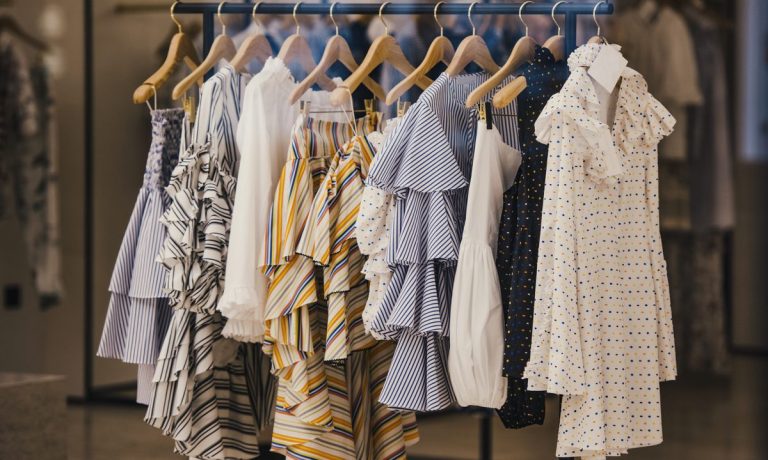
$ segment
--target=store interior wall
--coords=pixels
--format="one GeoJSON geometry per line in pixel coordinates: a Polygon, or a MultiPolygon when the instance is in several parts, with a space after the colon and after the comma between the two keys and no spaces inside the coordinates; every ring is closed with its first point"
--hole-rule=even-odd
{"type": "Polygon", "coordinates": [[[53,82],[57,103],[59,130],[59,175],[61,206],[61,242],[65,296],[60,305],[42,310],[32,282],[18,221],[11,215],[0,223],[0,252],[2,259],[0,266],[0,289],[20,286],[21,304],[16,310],[0,306],[0,342],[4,351],[0,354],[0,371],[13,371],[58,374],[65,375],[67,392],[73,396],[82,396],[84,388],[83,368],[84,330],[84,239],[83,235],[84,161],[83,8],[82,0],[27,0],[14,2],[2,11],[12,14],[25,30],[40,37],[40,16],[47,4],[59,5],[64,21],[64,29],[60,38],[50,43],[59,54],[63,67],[61,75],[53,82]]]}

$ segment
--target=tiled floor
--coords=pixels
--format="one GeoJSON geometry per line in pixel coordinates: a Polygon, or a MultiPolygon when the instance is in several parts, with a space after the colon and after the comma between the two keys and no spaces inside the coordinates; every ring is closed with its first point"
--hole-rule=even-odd
{"type": "MultiPolygon", "coordinates": [[[[734,363],[732,379],[722,379],[688,376],[677,382],[663,385],[663,398],[665,442],[660,446],[630,452],[630,459],[719,460],[762,460],[768,457],[768,358],[738,358],[734,363]]],[[[116,406],[71,406],[69,413],[69,458],[95,460],[141,459],[148,460],[181,458],[171,453],[173,443],[142,422],[142,410],[136,407],[116,406]]],[[[478,420],[471,415],[452,415],[426,418],[420,421],[422,441],[408,452],[415,455],[437,459],[475,459],[478,455],[478,420]]],[[[493,429],[493,459],[499,460],[553,459],[557,432],[556,399],[548,401],[548,416],[546,425],[514,431],[505,430],[495,417],[493,429]]]]}

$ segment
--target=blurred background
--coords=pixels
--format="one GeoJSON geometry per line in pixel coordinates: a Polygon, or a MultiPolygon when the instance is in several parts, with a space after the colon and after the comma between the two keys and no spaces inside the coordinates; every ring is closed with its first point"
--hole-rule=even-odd
{"type": "MultiPolygon", "coordinates": [[[[167,13],[171,2],[144,0],[0,0],[0,353],[0,458],[174,458],[171,442],[142,422],[143,410],[134,404],[135,366],[94,357],[108,305],[108,286],[116,255],[142,178],[150,136],[148,107],[131,104],[132,91],[163,62],[170,38],[177,29],[167,13]],[[33,91],[19,98],[18,77],[30,78],[33,91]],[[24,433],[30,428],[47,439],[45,448],[24,433]]],[[[651,91],[679,119],[675,134],[660,145],[661,222],[670,281],[680,375],[677,382],[662,385],[665,444],[630,453],[633,458],[696,459],[768,459],[768,265],[768,25],[768,2],[757,0],[611,0],[617,10],[612,17],[598,16],[609,42],[619,44],[630,65],[646,77],[651,91]]],[[[422,441],[411,452],[426,458],[476,459],[481,448],[478,419],[470,413],[425,416],[421,419],[422,441]]],[[[497,459],[552,458],[557,434],[557,399],[548,400],[547,424],[515,431],[505,430],[494,417],[489,447],[497,459]]],[[[412,62],[418,63],[438,29],[431,16],[387,16],[391,30],[412,62]]],[[[524,29],[515,16],[478,16],[474,19],[498,62],[503,62],[524,29]]],[[[383,27],[374,17],[337,15],[336,19],[359,61],[383,27]]],[[[327,16],[299,16],[317,59],[334,30],[327,16]]],[[[291,16],[260,18],[275,49],[295,30],[291,16]]],[[[466,17],[446,15],[440,19],[455,44],[472,31],[466,17]]],[[[526,16],[531,34],[542,44],[556,29],[549,16],[526,16]]],[[[240,42],[257,28],[247,16],[227,16],[227,32],[240,42]]],[[[186,32],[202,43],[200,17],[179,15],[186,32]]],[[[580,18],[577,43],[582,44],[596,31],[591,17],[580,18]]],[[[381,68],[376,80],[389,89],[398,77],[381,68]]],[[[168,87],[158,93],[160,107],[171,106],[168,87]]]]}

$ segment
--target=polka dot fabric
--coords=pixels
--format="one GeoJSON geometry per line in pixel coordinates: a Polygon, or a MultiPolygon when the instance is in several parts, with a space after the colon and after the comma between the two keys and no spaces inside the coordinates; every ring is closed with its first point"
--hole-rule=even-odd
{"type": "Polygon", "coordinates": [[[535,140],[534,123],[550,97],[559,91],[568,76],[567,64],[563,61],[557,62],[547,48],[537,47],[534,58],[521,69],[521,75],[526,78],[527,86],[517,99],[518,111],[519,139],[523,160],[514,184],[505,192],[499,234],[496,264],[500,282],[505,318],[505,347],[503,371],[508,383],[507,400],[503,407],[497,411],[500,418],[507,428],[520,428],[535,424],[542,424],[544,420],[544,392],[527,390],[527,380],[522,378],[525,365],[529,359],[533,316],[536,266],[547,159],[547,146],[535,140]]]}
{"type": "Polygon", "coordinates": [[[634,448],[662,443],[659,382],[676,378],[676,369],[668,286],[659,230],[657,143],[672,131],[674,117],[649,93],[642,75],[626,67],[618,91],[615,118],[611,127],[600,119],[600,102],[587,70],[603,45],[589,44],[578,48],[568,59],[571,75],[560,92],[551,98],[534,125],[538,141],[549,144],[537,269],[531,356],[524,373],[529,382],[528,389],[563,394],[557,450],[558,457],[594,457],[622,455],[634,448]]]}

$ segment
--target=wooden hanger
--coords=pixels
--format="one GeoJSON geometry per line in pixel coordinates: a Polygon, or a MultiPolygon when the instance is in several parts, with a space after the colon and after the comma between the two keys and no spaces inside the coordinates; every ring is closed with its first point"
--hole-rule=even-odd
{"type": "MultiPolygon", "coordinates": [[[[272,48],[268,40],[264,34],[260,32],[248,37],[241,45],[236,54],[230,62],[234,69],[239,72],[243,72],[248,64],[254,60],[258,60],[264,63],[268,58],[272,57],[272,48]]],[[[260,1],[255,4],[252,11],[252,21],[259,25],[261,30],[265,30],[263,26],[257,18],[256,13],[258,8],[262,2],[260,1]]]]}
{"type": "MultiPolygon", "coordinates": [[[[354,72],[358,67],[348,43],[339,33],[339,28],[333,16],[333,9],[337,3],[333,3],[330,8],[329,15],[337,33],[330,38],[326,46],[322,57],[315,68],[309,74],[293,91],[290,98],[291,104],[296,103],[307,90],[309,90],[322,77],[328,78],[325,73],[334,63],[341,62],[349,71],[354,72]]],[[[381,99],[385,99],[385,95],[384,91],[379,84],[369,77],[366,77],[362,83],[369,88],[376,98],[381,99]]]]}
{"type": "Polygon", "coordinates": [[[197,81],[201,80],[208,71],[216,66],[221,59],[232,60],[237,51],[233,41],[226,33],[226,25],[221,16],[221,9],[227,2],[221,2],[218,7],[217,14],[222,30],[212,44],[209,52],[201,64],[179,83],[175,87],[172,94],[172,99],[177,100],[197,81]]]}
{"type": "Polygon", "coordinates": [[[562,3],[568,3],[564,0],[560,0],[554,5],[551,12],[551,17],[557,28],[557,34],[546,40],[543,47],[549,50],[553,56],[556,62],[565,59],[565,38],[561,33],[561,28],[555,17],[555,11],[558,5],[562,3]]]}
{"type": "Polygon", "coordinates": [[[599,5],[607,2],[604,0],[602,0],[594,5],[592,16],[594,21],[597,28],[596,35],[591,37],[588,41],[588,44],[607,44],[606,40],[601,34],[601,27],[599,23],[596,18],[596,12],[599,5]]]}
{"type": "MultiPolygon", "coordinates": [[[[470,108],[474,106],[490,93],[510,75],[522,64],[531,60],[535,57],[535,53],[537,44],[533,38],[529,36],[528,27],[522,17],[522,13],[525,6],[533,1],[527,1],[520,5],[518,16],[525,28],[525,35],[517,41],[509,57],[503,66],[487,80],[472,91],[467,98],[465,107],[470,108]]],[[[524,85],[526,84],[524,77],[519,77],[514,80],[521,79],[524,85]]]]}
{"type": "MultiPolygon", "coordinates": [[[[195,70],[200,64],[200,59],[191,38],[183,32],[182,25],[176,18],[174,14],[175,7],[178,1],[175,1],[170,9],[170,14],[172,21],[178,26],[178,31],[171,39],[166,58],[160,68],[144,81],[141,85],[136,88],[133,94],[133,101],[136,105],[145,103],[156,94],[156,90],[166,83],[169,78],[174,74],[181,62],[184,62],[191,70],[195,70]]],[[[202,79],[197,79],[198,84],[202,84],[202,79]]]]}
{"type": "Polygon", "coordinates": [[[444,36],[444,29],[437,16],[438,9],[445,1],[440,1],[435,6],[433,14],[434,18],[438,25],[440,30],[440,35],[433,40],[421,64],[404,79],[392,88],[387,95],[386,100],[386,105],[391,105],[401,97],[406,92],[415,85],[418,80],[423,77],[439,63],[449,64],[454,55],[455,51],[449,39],[444,36]]]}
{"type": "MultiPolygon", "coordinates": [[[[295,4],[293,11],[293,19],[296,26],[296,30],[294,34],[288,37],[283,44],[278,54],[278,58],[282,60],[286,65],[292,62],[297,62],[305,73],[310,74],[317,66],[308,43],[304,37],[300,35],[300,24],[296,16],[297,9],[303,2],[299,2],[295,4]]],[[[318,79],[318,83],[320,87],[328,91],[333,90],[336,86],[331,79],[323,74],[318,79]]]]}
{"type": "Polygon", "coordinates": [[[473,8],[478,2],[473,2],[470,6],[468,10],[467,16],[472,27],[472,35],[463,39],[458,48],[446,71],[449,76],[456,76],[465,69],[467,65],[473,62],[480,66],[483,70],[493,73],[498,71],[499,67],[493,59],[487,45],[480,35],[476,35],[476,28],[471,17],[471,12],[473,8]]]}
{"type": "MultiPolygon", "coordinates": [[[[493,97],[493,106],[497,108],[504,108],[514,101],[527,86],[527,82],[525,76],[520,76],[500,89],[493,97]]],[[[565,48],[564,37],[561,33],[561,28],[555,17],[556,7],[562,3],[567,3],[564,1],[559,1],[552,7],[551,16],[553,21],[557,27],[557,35],[549,38],[543,46],[549,50],[557,62],[565,58],[565,48]]]]}
{"type": "Polygon", "coordinates": [[[0,31],[7,31],[25,43],[40,51],[45,51],[48,49],[48,45],[43,41],[37,38],[25,31],[13,16],[4,14],[0,16],[0,31]]]}
{"type": "MultiPolygon", "coordinates": [[[[408,75],[415,70],[405,56],[395,38],[390,35],[388,26],[382,15],[383,10],[390,2],[384,2],[379,9],[379,18],[385,26],[385,34],[376,38],[372,44],[360,66],[331,94],[331,102],[336,106],[340,106],[348,102],[350,93],[354,92],[365,79],[382,63],[388,63],[404,75],[408,75]]],[[[433,82],[424,75],[416,83],[422,90],[427,88],[433,82]]]]}

